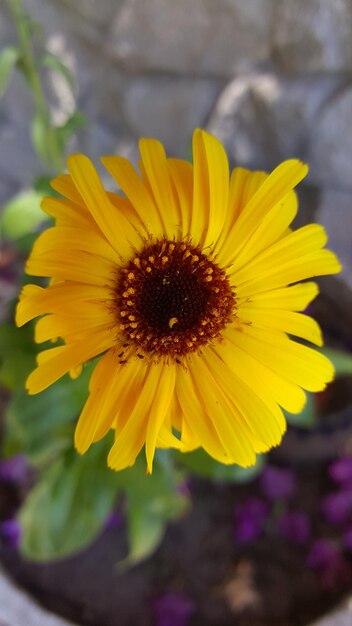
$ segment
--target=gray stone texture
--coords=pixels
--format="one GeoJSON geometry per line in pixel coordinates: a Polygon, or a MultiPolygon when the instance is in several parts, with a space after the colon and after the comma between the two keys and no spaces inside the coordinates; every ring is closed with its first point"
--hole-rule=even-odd
{"type": "Polygon", "coordinates": [[[264,168],[274,167],[278,162],[286,158],[297,157],[307,160],[310,152],[311,140],[315,125],[315,120],[323,104],[336,93],[345,79],[337,76],[310,77],[294,76],[283,76],[272,71],[252,74],[237,77],[226,86],[215,106],[207,127],[223,141],[229,153],[240,163],[245,166],[264,168]]]}
{"type": "Polygon", "coordinates": [[[344,607],[336,611],[334,611],[329,615],[317,621],[309,626],[351,626],[352,622],[352,597],[345,605],[344,607]]]}
{"type": "Polygon", "coordinates": [[[352,290],[352,196],[350,193],[332,190],[322,192],[320,205],[315,217],[316,221],[320,223],[325,227],[329,237],[329,247],[334,250],[338,250],[340,260],[342,264],[343,268],[341,276],[352,290]]]}
{"type": "Polygon", "coordinates": [[[129,0],[122,5],[117,15],[107,43],[111,55],[129,69],[135,71],[153,70],[181,74],[229,77],[235,72],[269,61],[270,51],[270,34],[272,21],[273,3],[269,0],[185,0],[129,0]]]}
{"type": "Polygon", "coordinates": [[[73,626],[75,625],[50,613],[43,609],[26,594],[17,587],[0,568],[0,622],[1,626],[73,626]]]}
{"type": "Polygon", "coordinates": [[[317,184],[323,187],[344,189],[352,192],[352,84],[349,84],[346,88],[337,93],[333,99],[328,100],[316,120],[312,132],[311,150],[309,155],[312,166],[312,174],[317,184]]]}
{"type": "Polygon", "coordinates": [[[167,150],[175,154],[184,155],[189,147],[193,129],[198,126],[204,126],[215,102],[219,89],[218,82],[200,78],[180,77],[159,77],[151,76],[130,80],[122,96],[122,111],[129,127],[136,136],[143,136],[156,137],[164,143],[167,150]]]}
{"type": "Polygon", "coordinates": [[[304,73],[311,72],[351,72],[352,54],[352,6],[350,0],[279,0],[276,4],[276,11],[273,35],[273,48],[275,60],[284,71],[304,73]]]}

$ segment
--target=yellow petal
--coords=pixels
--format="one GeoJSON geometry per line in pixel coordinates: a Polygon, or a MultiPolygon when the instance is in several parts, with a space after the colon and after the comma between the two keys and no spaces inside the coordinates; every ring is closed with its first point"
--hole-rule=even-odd
{"type": "Polygon", "coordinates": [[[288,193],[285,197],[270,210],[258,224],[257,228],[255,229],[245,245],[233,261],[231,267],[231,273],[237,272],[252,260],[257,260],[259,255],[272,247],[283,235],[287,233],[287,229],[297,214],[298,206],[296,194],[293,191],[288,193]]]}
{"type": "Polygon", "coordinates": [[[169,239],[177,238],[180,231],[180,223],[181,221],[171,182],[165,151],[161,143],[157,140],[144,138],[140,140],[139,146],[143,164],[151,189],[163,223],[166,236],[169,239]]]}
{"type": "Polygon", "coordinates": [[[256,392],[256,387],[243,382],[236,374],[229,369],[214,350],[204,350],[203,357],[217,382],[233,405],[235,405],[253,434],[253,444],[255,447],[255,441],[263,442],[263,450],[276,445],[281,441],[282,435],[286,427],[285,420],[281,410],[269,395],[265,395],[265,401],[256,392]]]}
{"type": "Polygon", "coordinates": [[[136,171],[130,162],[125,158],[117,156],[106,156],[101,159],[103,164],[113,177],[121,189],[125,194],[135,209],[146,228],[149,233],[153,233],[157,237],[162,237],[164,234],[163,224],[160,218],[158,211],[150,194],[136,171]]]}
{"type": "Polygon", "coordinates": [[[82,283],[66,284],[68,283],[59,283],[45,289],[35,285],[26,285],[23,289],[20,295],[20,300],[17,306],[16,313],[16,324],[20,326],[37,316],[60,311],[66,315],[80,316],[83,307],[86,306],[86,302],[107,302],[114,298],[113,291],[106,288],[92,285],[86,285],[82,283]]]}
{"type": "Polygon", "coordinates": [[[54,227],[46,230],[38,237],[33,247],[31,255],[34,257],[38,255],[47,253],[53,250],[58,250],[61,255],[71,254],[71,251],[80,250],[95,255],[105,257],[114,263],[119,264],[119,257],[115,250],[111,247],[106,239],[100,235],[99,231],[85,228],[62,227],[54,227]]]}
{"type": "Polygon", "coordinates": [[[129,258],[134,248],[140,246],[141,240],[139,236],[133,227],[127,220],[111,203],[98,175],[96,170],[90,160],[82,154],[71,155],[68,159],[68,169],[77,188],[84,200],[93,217],[103,233],[112,246],[122,258],[129,258]]]}
{"type": "Polygon", "coordinates": [[[250,184],[253,180],[256,184],[255,191],[259,188],[266,176],[261,172],[250,172],[249,170],[242,168],[235,168],[232,172],[230,178],[228,206],[223,228],[217,242],[214,244],[214,253],[216,254],[221,251],[222,247],[245,205],[249,200],[247,191],[254,186],[250,184]]]}
{"type": "Polygon", "coordinates": [[[209,202],[210,196],[208,170],[206,153],[201,130],[197,129],[193,135],[193,203],[190,228],[190,234],[196,244],[202,243],[205,235],[208,221],[209,211],[209,202]]]}
{"type": "Polygon", "coordinates": [[[116,265],[107,260],[102,257],[96,257],[79,250],[70,252],[70,257],[65,256],[59,251],[52,251],[49,253],[43,254],[38,257],[30,257],[27,262],[26,267],[26,272],[32,276],[53,277],[59,280],[63,280],[80,282],[91,285],[102,286],[109,286],[116,281],[116,265]]]}
{"type": "Polygon", "coordinates": [[[219,261],[223,266],[230,265],[234,259],[240,252],[260,222],[269,211],[275,206],[304,178],[308,171],[308,167],[299,161],[295,160],[289,160],[281,164],[270,174],[252,197],[241,213],[218,256],[219,261]]]}
{"type": "Polygon", "coordinates": [[[176,448],[174,449],[185,451],[184,445],[181,440],[178,439],[172,432],[166,424],[163,424],[160,429],[157,440],[156,447],[159,448],[176,448]]]}
{"type": "Polygon", "coordinates": [[[31,395],[38,393],[49,386],[79,364],[83,363],[110,348],[115,343],[115,337],[111,333],[109,328],[104,327],[100,327],[95,330],[94,335],[90,335],[90,339],[87,343],[87,338],[73,345],[64,346],[64,349],[59,352],[55,352],[53,357],[38,366],[29,376],[26,382],[26,387],[31,395]]]}
{"type": "MultiPolygon", "coordinates": [[[[278,289],[257,294],[250,298],[243,299],[243,306],[258,308],[273,308],[290,310],[295,311],[304,311],[311,301],[318,295],[319,289],[317,284],[313,282],[306,282],[304,283],[278,289]]],[[[242,302],[238,304],[241,306],[242,302]]]]}
{"type": "Polygon", "coordinates": [[[90,394],[78,421],[75,433],[75,447],[81,455],[89,448],[92,442],[98,440],[97,433],[105,433],[112,425],[118,414],[120,401],[129,386],[133,385],[139,369],[141,365],[136,361],[132,360],[128,363],[123,365],[120,364],[115,350],[109,350],[101,359],[96,366],[90,381],[90,394]]]}
{"type": "Polygon", "coordinates": [[[111,349],[104,355],[100,359],[95,368],[91,377],[89,386],[91,391],[79,418],[75,431],[75,447],[80,454],[84,454],[90,446],[92,442],[97,428],[100,422],[104,420],[106,411],[105,406],[106,402],[111,398],[110,392],[115,380],[116,373],[121,367],[116,356],[115,351],[111,349]]]}
{"type": "Polygon", "coordinates": [[[45,197],[41,203],[42,210],[47,214],[56,219],[56,224],[60,226],[69,226],[79,228],[96,227],[95,223],[87,209],[77,204],[72,201],[61,198],[45,197]]]}
{"type": "Polygon", "coordinates": [[[221,344],[217,345],[214,349],[219,356],[234,374],[241,378],[242,381],[247,384],[255,380],[255,390],[257,394],[267,405],[271,402],[270,398],[281,406],[290,413],[297,413],[301,412],[305,405],[306,397],[302,389],[295,383],[289,380],[285,370],[283,369],[277,371],[274,360],[268,359],[264,361],[256,357],[256,345],[247,343],[243,333],[230,329],[226,334],[226,338],[221,344]]]}
{"type": "Polygon", "coordinates": [[[173,181],[175,190],[179,199],[181,227],[181,233],[183,238],[187,237],[190,233],[190,228],[193,203],[193,166],[189,163],[185,161],[176,159],[168,159],[167,162],[171,177],[173,181]]]}
{"type": "Polygon", "coordinates": [[[81,210],[87,211],[84,205],[84,201],[82,197],[69,174],[62,174],[53,179],[50,184],[53,189],[76,204],[81,206],[81,210]]]}
{"type": "Polygon", "coordinates": [[[189,367],[194,384],[202,398],[202,402],[207,414],[212,417],[213,425],[222,444],[231,462],[246,467],[255,463],[255,443],[247,424],[234,405],[231,404],[210,371],[206,366],[203,359],[199,358],[191,363],[189,367]]]}
{"type": "MultiPolygon", "coordinates": [[[[214,136],[202,131],[201,135],[204,146],[208,172],[209,184],[209,213],[206,233],[203,244],[204,248],[210,245],[213,246],[218,239],[223,228],[227,213],[228,206],[229,186],[229,167],[226,153],[222,145],[214,136]]],[[[194,207],[194,210],[199,210],[199,207],[194,207]]]]}
{"type": "Polygon", "coordinates": [[[35,329],[35,341],[39,343],[60,337],[67,338],[72,334],[84,332],[90,329],[93,331],[95,327],[109,324],[114,325],[114,320],[109,310],[105,305],[94,304],[86,307],[78,316],[52,315],[47,315],[37,321],[35,329]]]}
{"type": "Polygon", "coordinates": [[[312,349],[288,339],[285,335],[267,329],[263,330],[252,327],[246,327],[243,333],[234,330],[231,334],[231,339],[236,346],[238,345],[248,352],[256,357],[259,361],[279,374],[282,372],[287,379],[309,391],[315,392],[323,390],[328,382],[333,379],[334,371],[332,364],[324,355],[312,349]]]}
{"type": "Polygon", "coordinates": [[[162,426],[165,420],[166,415],[169,409],[174,391],[176,374],[174,365],[171,366],[160,363],[158,366],[154,365],[154,367],[160,367],[161,371],[158,385],[155,391],[155,395],[150,409],[146,435],[146,455],[148,471],[150,474],[152,471],[154,454],[157,440],[162,426]]]}
{"type": "Polygon", "coordinates": [[[139,232],[143,237],[147,238],[149,234],[146,225],[141,216],[136,209],[132,204],[128,198],[112,192],[108,192],[108,196],[111,203],[131,224],[135,230],[139,232]]]}
{"type": "Polygon", "coordinates": [[[138,397],[135,398],[135,403],[133,408],[125,423],[121,429],[116,428],[116,439],[114,444],[110,451],[108,458],[108,464],[112,469],[117,470],[123,469],[134,464],[136,456],[140,451],[146,440],[146,433],[148,421],[148,417],[151,409],[162,371],[162,366],[152,364],[147,370],[144,384],[138,397]]]}
{"type": "Polygon", "coordinates": [[[267,328],[273,330],[281,331],[304,339],[319,346],[323,346],[323,342],[321,330],[317,322],[310,317],[302,314],[290,311],[270,309],[263,309],[247,308],[243,307],[240,311],[241,318],[252,323],[254,325],[263,329],[267,328]]]}
{"type": "Polygon", "coordinates": [[[190,438],[192,447],[202,446],[209,455],[221,462],[226,464],[233,463],[232,459],[228,456],[210,418],[205,412],[188,371],[179,368],[177,372],[176,385],[176,392],[183,416],[182,441],[187,445],[190,438]],[[188,436],[185,435],[187,429],[188,436]]]}
{"type": "Polygon", "coordinates": [[[296,260],[294,259],[282,265],[279,260],[275,268],[275,262],[264,271],[259,271],[256,275],[255,268],[251,271],[251,276],[243,274],[243,283],[236,282],[237,278],[236,272],[230,279],[236,284],[236,292],[240,298],[252,297],[259,293],[273,290],[298,281],[317,276],[337,273],[341,270],[341,266],[335,255],[330,250],[322,249],[313,252],[296,260]]]}

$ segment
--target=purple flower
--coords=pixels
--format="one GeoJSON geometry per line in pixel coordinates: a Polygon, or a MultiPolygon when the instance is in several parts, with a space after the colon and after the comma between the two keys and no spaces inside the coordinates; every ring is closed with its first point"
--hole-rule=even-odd
{"type": "Polygon", "coordinates": [[[249,498],[240,505],[235,508],[235,530],[234,534],[236,542],[249,542],[254,540],[261,535],[268,515],[268,506],[266,502],[258,498],[253,497],[249,498]]]}
{"type": "Polygon", "coordinates": [[[349,565],[339,550],[337,545],[326,539],[319,539],[314,542],[307,557],[307,565],[318,571],[321,584],[324,588],[329,589],[341,585],[350,584],[351,580],[351,571],[349,565]]]}
{"type": "Polygon", "coordinates": [[[294,493],[296,486],[295,473],[289,469],[284,469],[269,465],[264,468],[260,478],[261,489],[268,499],[274,501],[278,499],[283,499],[290,498],[294,493]]]}
{"type": "Polygon", "coordinates": [[[346,457],[336,461],[330,465],[329,470],[329,474],[332,480],[341,485],[346,487],[347,486],[352,487],[352,457],[346,457]]]}
{"type": "Polygon", "coordinates": [[[352,551],[352,527],[351,527],[347,529],[346,529],[344,533],[342,538],[343,542],[344,545],[347,550],[352,551]]]}
{"type": "Polygon", "coordinates": [[[310,527],[310,521],[307,515],[302,512],[286,512],[278,519],[278,530],[287,540],[293,543],[303,543],[307,541],[310,535],[311,528],[310,527]]]}
{"type": "Polygon", "coordinates": [[[112,511],[109,515],[106,521],[106,527],[107,529],[119,527],[121,525],[122,521],[122,514],[118,511],[112,511]]]}
{"type": "Polygon", "coordinates": [[[322,503],[322,511],[327,521],[334,524],[344,522],[347,520],[352,511],[352,489],[332,493],[325,497],[322,503]]]}
{"type": "Polygon", "coordinates": [[[337,561],[339,557],[339,552],[336,544],[329,540],[325,539],[319,539],[314,541],[308,554],[307,559],[307,565],[313,568],[319,569],[324,568],[331,565],[337,561]]]}
{"type": "Polygon", "coordinates": [[[156,617],[156,626],[187,626],[190,617],[194,610],[194,603],[185,595],[173,592],[167,592],[156,600],[154,604],[154,608],[156,617]]]}
{"type": "Polygon", "coordinates": [[[192,485],[192,480],[189,478],[186,479],[181,481],[177,486],[177,492],[182,496],[188,499],[191,495],[192,485]]]}
{"type": "Polygon", "coordinates": [[[18,547],[21,535],[21,529],[18,522],[14,519],[8,519],[0,523],[0,534],[5,544],[10,547],[15,549],[18,547]]]}
{"type": "Polygon", "coordinates": [[[0,481],[5,482],[11,482],[20,483],[26,480],[28,477],[29,470],[25,455],[18,455],[11,458],[4,460],[0,460],[0,481]]]}

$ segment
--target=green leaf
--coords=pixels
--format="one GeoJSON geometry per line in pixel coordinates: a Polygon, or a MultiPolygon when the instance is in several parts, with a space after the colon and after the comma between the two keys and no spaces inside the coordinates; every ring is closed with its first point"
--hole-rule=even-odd
{"type": "MultiPolygon", "coordinates": [[[[34,232],[30,233],[27,233],[16,240],[16,246],[18,250],[28,256],[32,249],[35,242],[38,237],[38,232],[34,232]]],[[[51,218],[48,220],[46,215],[44,218],[46,220],[45,224],[50,225],[51,218]]],[[[26,282],[35,283],[33,282],[37,282],[32,277],[26,282]]],[[[37,280],[40,281],[40,279],[37,280]]],[[[23,282],[23,277],[22,280],[23,282]]]]}
{"type": "Polygon", "coordinates": [[[29,396],[24,389],[14,394],[7,408],[5,415],[5,455],[11,454],[14,449],[23,451],[33,465],[41,466],[49,462],[64,450],[72,445],[75,421],[80,413],[88,396],[88,383],[94,363],[86,365],[80,377],[72,381],[67,375],[39,394],[29,396]]]}
{"type": "Polygon", "coordinates": [[[38,561],[46,561],[65,557],[86,547],[97,537],[114,506],[119,489],[118,475],[107,468],[106,464],[107,448],[112,443],[105,440],[93,446],[82,458],[75,451],[70,450],[43,473],[23,505],[19,515],[19,520],[22,530],[20,549],[26,558],[38,561]]]}
{"type": "Polygon", "coordinates": [[[124,560],[119,562],[119,568],[122,569],[135,564],[151,555],[159,544],[164,534],[168,521],[177,517],[184,511],[187,505],[186,497],[182,495],[178,487],[180,478],[172,465],[161,464],[156,461],[152,475],[145,475],[145,460],[140,456],[133,467],[119,474],[120,483],[126,491],[127,499],[127,517],[129,540],[129,554],[124,560]]]}
{"type": "Polygon", "coordinates": [[[261,471],[264,463],[264,456],[257,456],[257,461],[255,465],[245,468],[238,465],[225,465],[218,462],[212,458],[201,448],[189,453],[176,453],[178,462],[199,476],[210,479],[216,482],[227,482],[242,483],[252,480],[257,477],[261,471]]]}
{"type": "Polygon", "coordinates": [[[33,118],[30,125],[30,131],[32,142],[36,151],[43,163],[50,163],[51,157],[50,151],[52,128],[45,115],[36,114],[33,118]]]}
{"type": "Polygon", "coordinates": [[[4,94],[13,71],[20,57],[20,53],[18,49],[14,47],[7,47],[1,52],[0,57],[0,99],[4,94]]]}
{"type": "Polygon", "coordinates": [[[301,412],[297,414],[293,414],[285,412],[286,419],[289,424],[303,428],[311,428],[316,425],[317,421],[317,413],[313,394],[307,392],[307,400],[304,408],[301,412]]]}
{"type": "Polygon", "coordinates": [[[55,55],[51,53],[47,52],[42,58],[42,65],[54,71],[59,73],[64,78],[68,85],[72,92],[74,89],[74,80],[71,72],[69,68],[55,55]]]}
{"type": "Polygon", "coordinates": [[[86,122],[86,118],[83,114],[79,112],[75,112],[69,117],[63,125],[54,129],[54,130],[58,144],[62,153],[64,153],[66,149],[67,144],[71,137],[81,128],[85,126],[86,122]]]}
{"type": "Polygon", "coordinates": [[[13,390],[23,385],[24,380],[29,373],[35,366],[35,361],[36,349],[33,338],[33,329],[31,325],[21,328],[17,328],[16,326],[4,323],[0,325],[0,383],[7,388],[13,390]]]}
{"type": "Polygon", "coordinates": [[[28,190],[16,196],[12,199],[4,206],[1,221],[1,230],[4,237],[13,240],[17,240],[23,236],[29,234],[41,224],[47,218],[40,207],[41,202],[43,198],[43,194],[32,190],[28,190]]]}
{"type": "Polygon", "coordinates": [[[334,366],[335,370],[336,376],[345,376],[352,375],[352,354],[344,351],[330,348],[325,348],[320,351],[326,356],[326,357],[330,359],[334,366]]]}
{"type": "Polygon", "coordinates": [[[60,197],[59,196],[59,194],[53,189],[51,185],[52,177],[48,176],[38,176],[34,181],[34,186],[33,184],[35,191],[36,191],[44,196],[60,197]]]}

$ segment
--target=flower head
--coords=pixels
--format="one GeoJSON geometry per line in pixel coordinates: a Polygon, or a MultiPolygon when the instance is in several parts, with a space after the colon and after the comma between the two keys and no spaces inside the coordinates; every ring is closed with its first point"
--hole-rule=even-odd
{"type": "Polygon", "coordinates": [[[292,496],[296,487],[296,481],[294,472],[290,469],[286,469],[268,465],[264,469],[260,477],[260,481],[262,490],[269,500],[285,499],[292,496]]]}
{"type": "Polygon", "coordinates": [[[16,549],[18,548],[21,536],[21,529],[16,519],[12,518],[5,520],[0,523],[0,536],[8,547],[16,549]]]}
{"type": "Polygon", "coordinates": [[[348,527],[343,534],[342,537],[343,544],[345,548],[349,551],[352,551],[352,527],[348,527]]]}
{"type": "Polygon", "coordinates": [[[10,482],[19,483],[23,482],[28,478],[29,474],[29,467],[25,455],[18,455],[7,459],[0,461],[0,481],[5,482],[10,482]]]}
{"type": "Polygon", "coordinates": [[[351,583],[351,569],[349,564],[337,545],[333,542],[327,539],[316,539],[313,543],[307,556],[307,565],[316,570],[319,575],[322,586],[327,589],[331,589],[335,587],[351,583]]]}
{"type": "Polygon", "coordinates": [[[109,466],[117,470],[133,464],[144,444],[150,472],[156,447],[191,450],[201,446],[214,458],[224,463],[253,464],[257,455],[280,443],[286,425],[281,408],[293,413],[301,411],[305,401],[304,390],[321,391],[334,375],[331,363],[321,354],[290,339],[288,334],[322,345],[321,332],[315,321],[301,313],[318,292],[315,282],[297,282],[308,277],[339,272],[340,266],[334,254],[324,249],[327,237],[321,225],[308,225],[292,233],[289,227],[297,212],[297,201],[293,189],[308,172],[307,166],[296,160],[285,161],[270,174],[235,168],[230,175],[226,154],[218,139],[199,129],[193,135],[193,163],[167,158],[160,142],[142,138],[140,173],[124,158],[112,155],[101,160],[125,195],[106,192],[93,165],[85,156],[78,154],[68,158],[68,174],[56,178],[51,184],[64,198],[46,198],[42,208],[56,220],[55,226],[39,236],[27,264],[27,273],[52,279],[46,289],[31,284],[24,287],[17,310],[18,325],[42,314],[36,326],[37,342],[62,338],[64,343],[40,353],[37,367],[26,380],[29,393],[38,393],[69,371],[74,373],[91,358],[102,355],[90,380],[90,394],[76,427],[75,444],[81,454],[113,428],[116,437],[108,459],[109,466]]]}
{"type": "Polygon", "coordinates": [[[296,511],[289,512],[288,511],[281,516],[278,521],[278,529],[281,535],[285,537],[289,541],[295,544],[300,544],[305,542],[308,540],[310,533],[310,519],[304,512],[296,511]]]}
{"type": "Polygon", "coordinates": [[[259,498],[254,497],[250,497],[241,504],[236,507],[235,512],[235,531],[234,535],[237,542],[251,542],[258,538],[262,533],[268,516],[269,510],[268,504],[259,498]]]}
{"type": "Polygon", "coordinates": [[[328,494],[324,499],[322,503],[322,511],[327,521],[334,524],[344,523],[351,517],[352,509],[352,487],[348,489],[342,490],[328,494]]]}
{"type": "Polygon", "coordinates": [[[154,605],[157,626],[187,626],[188,623],[191,616],[194,611],[194,604],[188,597],[183,594],[172,592],[168,592],[157,599],[154,605]]]}
{"type": "Polygon", "coordinates": [[[337,460],[332,463],[329,468],[329,475],[336,483],[345,487],[352,486],[352,457],[344,457],[337,460]]]}

